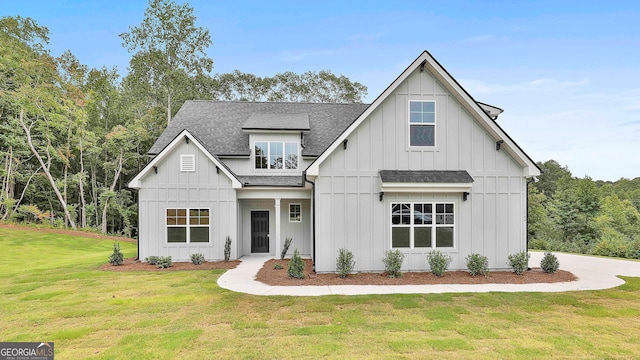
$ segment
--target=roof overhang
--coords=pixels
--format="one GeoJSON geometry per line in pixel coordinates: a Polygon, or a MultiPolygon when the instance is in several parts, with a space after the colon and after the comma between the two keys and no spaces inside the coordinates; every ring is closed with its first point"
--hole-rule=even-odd
{"type": "Polygon", "coordinates": [[[381,192],[406,192],[417,193],[424,192],[455,193],[470,192],[474,179],[464,170],[456,171],[415,171],[393,170],[381,170],[379,173],[382,185],[381,192]]]}
{"type": "Polygon", "coordinates": [[[429,52],[425,51],[402,72],[375,100],[328,148],[314,161],[309,165],[306,171],[309,176],[318,176],[320,165],[351,135],[353,131],[373,113],[397,88],[401,84],[415,71],[426,69],[441,83],[446,87],[472,116],[477,119],[484,129],[492,136],[495,141],[502,141],[501,148],[512,155],[515,161],[523,167],[523,176],[527,177],[540,176],[540,170],[533,160],[527,155],[485,111],[457,81],[433,58],[429,52]]]}
{"type": "Polygon", "coordinates": [[[200,141],[187,130],[186,129],[181,132],[144,167],[128,184],[128,188],[139,189],[142,187],[142,179],[161,161],[179,145],[184,141],[190,141],[216,165],[232,182],[232,188],[237,189],[242,188],[242,185],[235,175],[216,156],[212,154],[202,145],[200,141]]]}

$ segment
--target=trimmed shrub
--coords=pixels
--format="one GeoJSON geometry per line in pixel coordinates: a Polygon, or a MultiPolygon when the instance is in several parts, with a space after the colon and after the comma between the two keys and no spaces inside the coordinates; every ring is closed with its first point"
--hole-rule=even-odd
{"type": "Polygon", "coordinates": [[[488,266],[488,259],[486,256],[476,253],[472,253],[465,258],[467,267],[469,271],[471,276],[476,276],[481,274],[486,277],[489,273],[488,266]]]}
{"type": "Polygon", "coordinates": [[[432,273],[437,276],[443,276],[446,271],[452,260],[452,256],[445,254],[438,250],[433,250],[427,254],[427,260],[431,269],[432,273]]]}
{"type": "Polygon", "coordinates": [[[352,272],[355,265],[354,257],[352,252],[346,249],[340,248],[338,256],[336,260],[336,268],[339,277],[344,278],[352,272]]]}
{"type": "Polygon", "coordinates": [[[172,258],[171,256],[168,256],[164,257],[158,257],[156,265],[159,268],[167,268],[172,266],[172,258]]]}
{"type": "Polygon", "coordinates": [[[121,251],[120,246],[118,241],[114,241],[113,251],[109,258],[109,263],[113,266],[117,266],[121,265],[124,261],[124,256],[122,252],[121,251]]]}
{"type": "Polygon", "coordinates": [[[393,250],[386,251],[382,260],[385,266],[385,270],[390,278],[397,278],[402,277],[402,272],[400,271],[402,264],[405,255],[397,249],[393,250]]]}
{"type": "Polygon", "coordinates": [[[284,269],[283,268],[283,267],[281,263],[275,263],[273,267],[273,269],[278,270],[284,269]]]}
{"type": "Polygon", "coordinates": [[[300,256],[297,247],[294,251],[294,253],[289,262],[287,271],[289,277],[294,278],[302,279],[305,277],[304,272],[304,262],[300,256]]]}
{"type": "Polygon", "coordinates": [[[224,257],[225,261],[229,261],[230,260],[231,248],[231,238],[228,236],[227,235],[224,247],[224,257]]]}
{"type": "Polygon", "coordinates": [[[559,261],[558,261],[556,256],[550,252],[545,252],[540,264],[542,269],[545,273],[553,273],[557,271],[559,267],[559,261]]]}
{"type": "Polygon", "coordinates": [[[522,275],[524,271],[528,269],[528,261],[530,256],[528,252],[524,251],[523,252],[519,252],[508,256],[509,264],[515,274],[522,275]]]}
{"type": "Polygon", "coordinates": [[[201,253],[195,253],[197,254],[193,254],[189,257],[191,258],[191,262],[195,265],[199,265],[205,262],[205,258],[203,254],[201,253]]]}
{"type": "Polygon", "coordinates": [[[283,245],[283,248],[281,252],[281,260],[284,260],[285,257],[291,244],[293,240],[292,237],[286,237],[285,241],[283,245]]]}
{"type": "Polygon", "coordinates": [[[146,258],[145,257],[145,262],[146,262],[151,265],[157,265],[159,257],[157,256],[150,256],[146,258]]]}

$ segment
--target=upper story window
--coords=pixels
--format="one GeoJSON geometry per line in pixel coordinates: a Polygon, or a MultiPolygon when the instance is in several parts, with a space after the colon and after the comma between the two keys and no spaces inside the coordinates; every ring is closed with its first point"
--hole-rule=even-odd
{"type": "Polygon", "coordinates": [[[435,146],[435,101],[409,101],[409,124],[410,132],[409,136],[410,146],[435,146]]]}
{"type": "Polygon", "coordinates": [[[254,146],[255,160],[255,169],[298,169],[298,144],[292,142],[270,141],[264,141],[260,142],[256,141],[254,146]]]}

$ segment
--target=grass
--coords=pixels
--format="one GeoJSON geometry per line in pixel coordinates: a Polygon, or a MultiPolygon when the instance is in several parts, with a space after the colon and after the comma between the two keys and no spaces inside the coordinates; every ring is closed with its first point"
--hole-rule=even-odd
{"type": "MultiPolygon", "coordinates": [[[[98,268],[107,261],[114,241],[5,228],[0,227],[0,332],[2,341],[55,341],[56,358],[140,359],[207,358],[440,358],[444,359],[547,358],[640,358],[640,278],[625,278],[627,284],[611,290],[559,293],[508,293],[299,297],[261,297],[235,293],[219,288],[215,281],[225,270],[140,273],[102,272],[98,268]]],[[[135,244],[121,242],[126,257],[135,256],[135,244]]]]}

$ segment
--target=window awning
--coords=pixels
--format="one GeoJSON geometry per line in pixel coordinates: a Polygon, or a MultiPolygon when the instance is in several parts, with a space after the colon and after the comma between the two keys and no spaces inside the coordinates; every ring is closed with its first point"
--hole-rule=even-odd
{"type": "Polygon", "coordinates": [[[449,171],[432,170],[426,171],[396,170],[381,170],[379,173],[382,183],[381,191],[386,192],[467,192],[471,190],[473,179],[468,172],[463,170],[449,171]]]}

